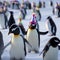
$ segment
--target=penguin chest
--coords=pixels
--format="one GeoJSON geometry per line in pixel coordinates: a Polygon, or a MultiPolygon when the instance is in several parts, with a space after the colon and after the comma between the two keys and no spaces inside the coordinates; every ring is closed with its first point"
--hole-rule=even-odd
{"type": "Polygon", "coordinates": [[[51,46],[44,57],[44,60],[58,60],[58,47],[54,48],[52,47],[51,46]]]}
{"type": "Polygon", "coordinates": [[[11,44],[10,55],[11,57],[15,57],[17,59],[22,58],[26,55],[23,54],[25,54],[24,49],[24,45],[23,38],[22,37],[18,37],[14,38],[13,36],[11,43],[13,44],[11,44]]]}
{"type": "Polygon", "coordinates": [[[3,29],[5,26],[5,22],[4,15],[2,14],[0,14],[0,24],[3,29]]]}
{"type": "Polygon", "coordinates": [[[49,21],[47,19],[46,24],[46,26],[47,30],[51,30],[51,26],[49,21]]]}
{"type": "Polygon", "coordinates": [[[47,19],[46,24],[46,28],[51,34],[51,26],[49,21],[47,19]]]}
{"type": "Polygon", "coordinates": [[[38,34],[36,30],[34,29],[35,30],[31,30],[29,29],[27,33],[27,39],[32,46],[33,48],[38,47],[38,34]]]}

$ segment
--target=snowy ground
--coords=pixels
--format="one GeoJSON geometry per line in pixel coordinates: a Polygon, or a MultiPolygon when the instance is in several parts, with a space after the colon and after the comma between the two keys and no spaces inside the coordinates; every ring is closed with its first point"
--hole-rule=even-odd
{"type": "MultiPolygon", "coordinates": [[[[42,15],[42,18],[41,21],[38,22],[39,23],[39,29],[40,31],[46,31],[45,21],[46,21],[47,16],[49,16],[49,15],[52,16],[53,20],[54,20],[57,26],[57,35],[55,35],[60,38],[60,22],[59,22],[60,21],[60,18],[57,18],[56,15],[54,15],[52,14],[52,8],[48,5],[48,7],[45,8],[42,8],[40,10],[42,15]]],[[[42,51],[45,45],[48,42],[49,39],[54,36],[48,36],[48,34],[43,36],[43,35],[41,35],[41,45],[39,50],[40,52],[42,51]]],[[[35,53],[27,53],[27,55],[26,58],[25,58],[26,60],[43,60],[42,55],[40,57],[39,54],[35,54],[35,53]]],[[[27,10],[27,16],[26,16],[25,20],[22,21],[25,28],[27,30],[28,29],[28,25],[31,18],[32,10],[30,11],[30,10],[27,10]]],[[[4,39],[4,45],[6,45],[11,40],[11,36],[10,35],[8,36],[8,29],[5,29],[5,30],[0,30],[0,31],[2,31],[3,34],[3,39],[4,39]]],[[[10,46],[9,46],[4,50],[4,53],[2,54],[2,60],[9,60],[10,56],[9,55],[10,46]],[[6,58],[6,59],[5,59],[6,58]]],[[[18,13],[19,13],[19,10],[13,10],[14,11],[14,17],[15,17],[15,20],[18,25],[17,19],[18,20],[18,13]]],[[[60,57],[59,57],[60,56],[60,53],[58,53],[58,60],[60,60],[60,57]]],[[[46,2],[46,7],[48,3],[46,2]]],[[[55,0],[53,1],[56,2],[55,0]]],[[[60,2],[60,1],[58,0],[60,2]]],[[[60,52],[60,51],[59,51],[60,52]]]]}

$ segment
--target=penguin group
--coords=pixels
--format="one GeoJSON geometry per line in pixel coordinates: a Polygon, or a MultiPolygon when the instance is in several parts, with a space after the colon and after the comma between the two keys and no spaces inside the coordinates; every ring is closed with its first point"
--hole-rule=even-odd
{"type": "Polygon", "coordinates": [[[11,48],[10,48],[10,59],[13,60],[15,59],[15,60],[22,60],[25,59],[25,57],[27,53],[27,51],[26,51],[26,42],[32,48],[32,45],[24,37],[22,34],[20,34],[21,32],[20,30],[22,25],[20,27],[18,25],[16,25],[15,21],[13,16],[13,12],[10,12],[11,15],[9,20],[9,33],[8,34],[11,34],[12,37],[12,40],[11,40],[11,48]],[[11,33],[12,33],[12,34],[11,33]]]}
{"type": "MultiPolygon", "coordinates": [[[[13,15],[13,12],[12,11],[10,11],[10,17],[8,22],[8,25],[9,25],[9,32],[8,32],[8,35],[11,34],[11,38],[12,38],[11,41],[7,45],[5,48],[10,44],[11,44],[11,48],[10,48],[10,58],[11,60],[24,60],[26,55],[27,55],[27,50],[26,50],[26,47],[28,47],[28,51],[30,54],[31,52],[39,53],[39,48],[40,48],[40,35],[44,35],[48,33],[48,31],[42,32],[40,32],[37,25],[37,20],[36,20],[36,16],[33,14],[33,17],[31,21],[29,22],[29,28],[27,29],[27,31],[24,32],[26,36],[26,38],[21,34],[21,32],[23,29],[21,27],[22,25],[21,26],[16,25],[15,20],[13,15]],[[26,43],[28,44],[28,46],[26,46],[26,43]]],[[[53,57],[54,57],[55,60],[57,59],[58,48],[57,49],[59,43],[60,43],[60,41],[59,38],[56,37],[54,37],[49,40],[46,46],[45,46],[45,48],[43,49],[43,60],[49,60],[51,58],[51,60],[53,60],[53,57]],[[51,49],[52,49],[52,53],[54,51],[54,53],[56,56],[54,56],[52,55],[51,57],[50,54],[53,54],[51,53],[51,49]],[[50,57],[49,56],[50,56],[50,57]],[[53,56],[53,57],[52,56],[53,56]]],[[[1,43],[1,49],[0,50],[2,50],[2,51],[0,51],[1,52],[0,57],[0,59],[4,49],[3,37],[2,37],[2,33],[0,34],[1,35],[1,41],[2,41],[1,43]]],[[[47,18],[47,19],[50,19],[50,17],[47,18]]],[[[53,34],[55,35],[54,33],[53,34]]],[[[23,26],[24,27],[24,26],[23,26]]]]}
{"type": "MultiPolygon", "coordinates": [[[[10,56],[10,60],[25,60],[25,55],[26,57],[27,53],[35,52],[33,53],[41,53],[39,52],[40,46],[40,39],[41,35],[45,35],[49,33],[49,36],[56,36],[57,29],[56,25],[51,16],[49,16],[46,18],[46,22],[47,26],[46,24],[47,30],[48,31],[41,32],[39,29],[39,25],[38,21],[41,20],[41,16],[40,12],[38,8],[36,8],[37,9],[36,12],[33,8],[34,12],[34,15],[33,13],[32,18],[30,22],[29,23],[27,31],[25,29],[23,24],[22,23],[22,19],[25,19],[25,16],[19,18],[19,23],[17,26],[15,19],[14,20],[14,15],[13,11],[9,11],[10,13],[10,17],[8,21],[8,26],[9,30],[8,35],[11,34],[11,38],[10,42],[6,45],[4,47],[3,36],[1,30],[0,33],[0,41],[1,39],[0,44],[0,60],[1,60],[1,57],[3,53],[5,48],[9,45],[11,44],[10,51],[9,52],[10,56]],[[28,52],[27,50],[28,47],[28,52]],[[27,42],[27,46],[26,44],[27,42]]],[[[43,54],[43,60],[58,60],[58,52],[59,48],[58,50],[59,46],[58,46],[60,43],[60,39],[57,37],[53,37],[49,39],[42,52],[43,54]]],[[[43,2],[43,6],[45,9],[45,2],[43,2]]],[[[26,11],[24,11],[23,16],[25,12],[26,15],[26,11]]],[[[23,6],[21,9],[22,12],[23,8],[23,6]]],[[[31,8],[32,7],[29,8],[30,10],[31,8]]],[[[6,26],[6,25],[4,22],[5,26],[6,26]]],[[[52,7],[52,2],[51,5],[52,7]]],[[[4,26],[3,29],[5,28],[4,26]]],[[[28,6],[26,7],[28,8],[28,6]]],[[[35,9],[35,5],[34,7],[35,9]]],[[[5,17],[6,19],[6,16],[5,17]]]]}

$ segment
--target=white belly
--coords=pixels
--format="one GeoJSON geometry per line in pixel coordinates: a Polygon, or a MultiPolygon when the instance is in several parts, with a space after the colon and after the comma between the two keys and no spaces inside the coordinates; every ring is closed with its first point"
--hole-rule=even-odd
{"type": "Polygon", "coordinates": [[[0,14],[0,24],[1,28],[5,28],[5,22],[4,15],[2,14],[0,14]]]}
{"type": "Polygon", "coordinates": [[[36,30],[31,30],[29,29],[27,33],[27,39],[32,46],[32,48],[30,47],[28,47],[28,49],[33,50],[35,49],[38,50],[38,34],[36,30]]]}
{"type": "Polygon", "coordinates": [[[44,60],[58,60],[58,47],[54,48],[50,47],[48,52],[46,54],[44,58],[44,60]]]}
{"type": "Polygon", "coordinates": [[[14,36],[11,42],[12,44],[11,43],[10,55],[11,58],[15,58],[18,59],[26,57],[25,56],[24,47],[24,43],[22,39],[23,38],[19,36],[18,38],[16,37],[15,39],[14,36]]]}
{"type": "Polygon", "coordinates": [[[48,33],[52,34],[51,30],[51,26],[49,21],[47,19],[46,24],[46,29],[50,32],[48,33]]]}

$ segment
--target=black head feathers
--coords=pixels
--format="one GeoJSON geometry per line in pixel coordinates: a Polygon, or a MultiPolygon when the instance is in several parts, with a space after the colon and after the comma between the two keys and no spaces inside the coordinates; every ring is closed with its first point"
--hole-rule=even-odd
{"type": "Polygon", "coordinates": [[[20,33],[20,29],[19,28],[16,24],[12,24],[9,29],[9,33],[7,34],[13,33],[15,35],[19,35],[20,33]]]}
{"type": "Polygon", "coordinates": [[[13,12],[11,11],[10,10],[10,14],[13,15],[13,12]]]}
{"type": "Polygon", "coordinates": [[[12,24],[15,24],[15,20],[13,16],[13,12],[11,10],[10,13],[10,17],[8,23],[9,28],[12,24]]]}
{"type": "Polygon", "coordinates": [[[48,16],[47,19],[50,19],[48,20],[52,19],[51,16],[48,16]]]}
{"type": "Polygon", "coordinates": [[[57,47],[60,42],[59,38],[55,37],[51,38],[49,42],[52,47],[57,47]]]}
{"type": "Polygon", "coordinates": [[[51,45],[52,47],[55,48],[56,48],[60,42],[59,38],[55,37],[54,37],[50,39],[46,45],[43,50],[43,58],[49,49],[51,45]]]}
{"type": "Polygon", "coordinates": [[[59,38],[55,37],[54,37],[50,39],[47,43],[44,49],[44,51],[49,49],[50,46],[54,47],[53,48],[57,47],[60,42],[59,38]]]}

